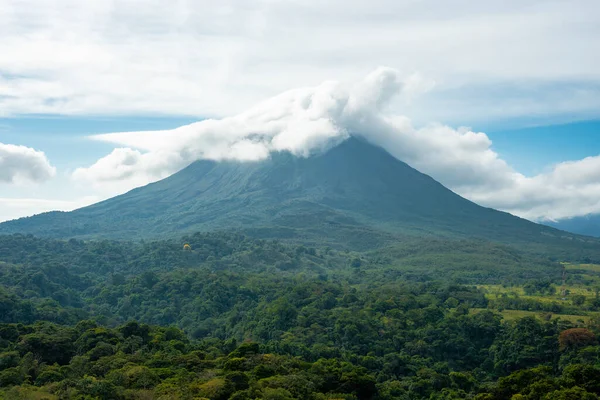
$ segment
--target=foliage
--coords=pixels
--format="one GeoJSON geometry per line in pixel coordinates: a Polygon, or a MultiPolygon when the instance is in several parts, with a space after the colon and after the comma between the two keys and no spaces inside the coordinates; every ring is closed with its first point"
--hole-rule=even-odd
{"type": "MultiPolygon", "coordinates": [[[[600,392],[600,349],[595,336],[600,333],[600,322],[590,315],[587,325],[561,320],[529,317],[506,322],[494,309],[497,304],[485,290],[466,284],[478,281],[536,283],[554,271],[559,281],[561,265],[531,257],[502,246],[473,241],[429,241],[424,250],[408,242],[374,252],[360,253],[253,239],[238,234],[204,233],[187,236],[180,241],[126,242],[41,239],[22,235],[0,237],[0,399],[308,399],[545,399],[596,398],[600,392]],[[491,267],[493,259],[519,258],[514,264],[506,263],[505,270],[491,267]],[[469,255],[483,261],[469,269],[469,255]],[[181,243],[189,243],[191,250],[184,250],[181,243]]],[[[561,307],[578,307],[566,301],[561,307]]]]}
{"type": "Polygon", "coordinates": [[[594,333],[587,329],[583,328],[571,328],[573,329],[568,329],[560,333],[559,338],[559,345],[561,350],[569,350],[593,345],[597,343],[594,333]]]}

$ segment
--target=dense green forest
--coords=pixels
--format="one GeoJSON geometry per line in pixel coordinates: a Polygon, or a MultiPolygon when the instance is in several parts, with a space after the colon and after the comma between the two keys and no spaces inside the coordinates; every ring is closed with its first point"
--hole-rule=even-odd
{"type": "Polygon", "coordinates": [[[599,299],[595,286],[600,274],[591,267],[569,269],[568,284],[591,288],[588,293],[561,300],[557,293],[564,265],[502,245],[482,241],[431,239],[400,242],[384,248],[363,253],[254,239],[234,233],[199,233],[176,240],[131,242],[40,239],[30,235],[0,236],[0,398],[15,399],[516,399],[599,399],[600,392],[599,299]],[[504,318],[506,310],[527,310],[541,314],[510,320],[504,318]],[[575,318],[561,318],[561,314],[575,314],[575,318]],[[509,295],[518,288],[524,295],[509,295]],[[492,287],[504,290],[494,296],[492,287]]]}

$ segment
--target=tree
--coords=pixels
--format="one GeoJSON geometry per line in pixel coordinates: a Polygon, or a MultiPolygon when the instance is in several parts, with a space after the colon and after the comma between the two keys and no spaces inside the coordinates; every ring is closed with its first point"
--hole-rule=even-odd
{"type": "Polygon", "coordinates": [[[594,334],[589,330],[585,328],[572,328],[561,332],[559,336],[559,347],[561,351],[571,350],[591,345],[596,344],[596,338],[594,334]]]}
{"type": "Polygon", "coordinates": [[[0,387],[4,387],[8,386],[19,385],[23,382],[25,378],[20,368],[16,367],[12,367],[14,368],[9,368],[4,370],[0,372],[0,387]]]}
{"type": "Polygon", "coordinates": [[[573,297],[572,295],[572,300],[573,304],[577,306],[581,306],[585,303],[586,297],[582,295],[574,295],[573,297]]]}
{"type": "Polygon", "coordinates": [[[579,387],[572,387],[574,388],[563,389],[552,392],[545,395],[542,400],[596,400],[600,399],[596,394],[590,393],[579,387]]]}
{"type": "Polygon", "coordinates": [[[562,378],[563,386],[577,386],[590,392],[596,393],[600,393],[600,369],[592,365],[584,364],[574,364],[568,366],[564,369],[562,378]]]}

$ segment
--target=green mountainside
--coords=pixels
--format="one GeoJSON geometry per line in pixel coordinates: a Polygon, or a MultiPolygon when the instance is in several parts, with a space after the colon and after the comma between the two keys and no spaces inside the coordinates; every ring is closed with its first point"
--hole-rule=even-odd
{"type": "Polygon", "coordinates": [[[100,238],[123,239],[158,238],[199,231],[238,230],[255,237],[285,239],[312,244],[326,242],[335,246],[362,250],[392,244],[408,236],[439,236],[483,239],[525,246],[541,253],[549,249],[559,258],[566,254],[597,259],[600,241],[564,232],[519,218],[506,213],[479,206],[457,195],[434,180],[393,157],[382,149],[357,138],[351,138],[326,152],[306,158],[296,157],[287,152],[275,153],[266,161],[250,163],[199,161],[163,180],[133,190],[123,195],[71,212],[52,212],[0,224],[0,233],[25,233],[58,238],[100,238]]]}

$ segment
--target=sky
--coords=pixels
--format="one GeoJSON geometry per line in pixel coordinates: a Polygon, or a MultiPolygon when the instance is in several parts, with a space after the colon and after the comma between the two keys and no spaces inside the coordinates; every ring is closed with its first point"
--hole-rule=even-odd
{"type": "Polygon", "coordinates": [[[535,221],[554,220],[600,212],[600,3],[596,0],[551,1],[525,0],[490,1],[452,0],[232,0],[228,1],[100,0],[0,0],[0,221],[56,209],[73,210],[168,176],[197,159],[258,161],[275,151],[290,151],[303,158],[351,135],[362,136],[467,198],[535,221]]]}

